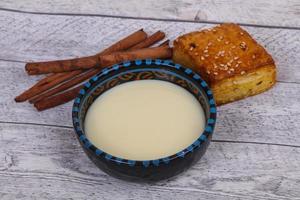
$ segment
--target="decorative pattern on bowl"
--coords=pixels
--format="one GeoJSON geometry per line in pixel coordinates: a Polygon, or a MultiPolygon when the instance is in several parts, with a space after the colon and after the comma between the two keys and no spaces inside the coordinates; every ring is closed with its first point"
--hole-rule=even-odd
{"type": "Polygon", "coordinates": [[[80,142],[84,150],[95,164],[104,171],[116,177],[131,180],[153,181],[168,178],[177,174],[188,168],[191,164],[197,161],[205,152],[213,133],[216,120],[216,106],[214,101],[212,92],[205,81],[203,81],[199,75],[191,70],[169,60],[155,60],[147,59],[145,60],[137,60],[129,62],[125,62],[102,70],[99,74],[90,79],[80,91],[78,97],[75,99],[72,112],[73,123],[76,135],[80,142]],[[83,126],[86,113],[89,107],[95,99],[106,91],[120,84],[131,81],[142,80],[148,79],[161,80],[171,82],[184,88],[194,95],[203,107],[206,117],[206,126],[204,131],[199,138],[186,148],[176,154],[166,157],[153,160],[143,160],[143,161],[123,159],[109,154],[99,149],[92,144],[85,135],[83,126]]]}

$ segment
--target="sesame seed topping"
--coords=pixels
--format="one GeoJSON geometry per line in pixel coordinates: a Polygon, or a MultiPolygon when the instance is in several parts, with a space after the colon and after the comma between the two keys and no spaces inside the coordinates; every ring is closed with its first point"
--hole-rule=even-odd
{"type": "Polygon", "coordinates": [[[208,52],[207,48],[205,51],[204,49],[204,53],[207,53],[208,52]]]}
{"type": "Polygon", "coordinates": [[[208,74],[212,73],[208,70],[205,72],[208,74]]]}
{"type": "Polygon", "coordinates": [[[228,70],[228,66],[226,65],[225,64],[224,70],[228,70]]]}
{"type": "Polygon", "coordinates": [[[233,84],[237,84],[237,81],[233,81],[233,84]]]}
{"type": "Polygon", "coordinates": [[[200,54],[197,52],[194,53],[195,57],[196,56],[200,54]]]}
{"type": "Polygon", "coordinates": [[[229,62],[226,64],[229,66],[231,66],[231,63],[229,62]]]}
{"type": "Polygon", "coordinates": [[[216,72],[212,73],[215,75],[218,75],[218,73],[216,72]]]}
{"type": "Polygon", "coordinates": [[[234,57],[234,60],[238,60],[240,58],[238,57],[234,57]]]}
{"type": "Polygon", "coordinates": [[[236,47],[235,45],[230,48],[234,49],[236,48],[236,47]]]}
{"type": "Polygon", "coordinates": [[[224,64],[220,64],[221,68],[222,67],[226,66],[224,64]]]}
{"type": "Polygon", "coordinates": [[[205,60],[206,59],[202,56],[201,55],[201,60],[205,60]]]}
{"type": "Polygon", "coordinates": [[[213,65],[215,69],[218,67],[214,62],[213,65]]]}
{"type": "Polygon", "coordinates": [[[225,44],[229,44],[229,41],[226,41],[225,44]]]}
{"type": "Polygon", "coordinates": [[[216,55],[216,56],[220,56],[223,57],[225,52],[223,49],[223,51],[219,51],[216,55]]]}
{"type": "Polygon", "coordinates": [[[239,63],[234,66],[236,67],[240,66],[239,65],[239,63]]]}
{"type": "Polygon", "coordinates": [[[220,42],[222,41],[218,38],[217,41],[220,42]]]}
{"type": "Polygon", "coordinates": [[[235,71],[235,69],[233,68],[228,69],[231,71],[235,71]]]}
{"type": "Polygon", "coordinates": [[[191,46],[189,50],[192,51],[193,51],[194,47],[191,46]]]}
{"type": "Polygon", "coordinates": [[[176,42],[178,42],[179,41],[178,37],[175,41],[176,42]]]}
{"type": "Polygon", "coordinates": [[[245,74],[246,72],[245,71],[241,71],[241,75],[245,74]]]}
{"type": "Polygon", "coordinates": [[[214,32],[216,32],[216,29],[211,30],[214,32]]]}
{"type": "Polygon", "coordinates": [[[240,35],[244,35],[244,33],[242,32],[240,32],[240,35]]]}
{"type": "Polygon", "coordinates": [[[210,42],[209,41],[208,46],[211,46],[213,44],[210,42]]]}
{"type": "Polygon", "coordinates": [[[238,64],[241,64],[243,62],[241,61],[237,61],[238,64]]]}
{"type": "Polygon", "coordinates": [[[243,50],[246,50],[247,46],[245,42],[241,42],[240,44],[240,48],[243,50]]]}
{"type": "Polygon", "coordinates": [[[251,58],[255,59],[256,58],[255,54],[251,56],[253,57],[251,58]]]}
{"type": "Polygon", "coordinates": [[[217,59],[220,57],[216,56],[213,58],[217,59]]]}
{"type": "Polygon", "coordinates": [[[209,55],[207,54],[205,54],[204,57],[209,57],[209,55]]]}

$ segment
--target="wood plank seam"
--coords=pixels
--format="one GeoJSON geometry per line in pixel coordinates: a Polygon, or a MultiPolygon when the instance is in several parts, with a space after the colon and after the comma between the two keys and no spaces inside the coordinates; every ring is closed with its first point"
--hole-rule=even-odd
{"type": "MultiPolygon", "coordinates": [[[[195,21],[193,20],[171,19],[156,18],[144,17],[140,17],[122,16],[114,15],[94,14],[90,14],[70,13],[56,13],[42,12],[26,11],[11,9],[5,8],[1,8],[0,6],[0,11],[4,11],[11,12],[27,14],[40,15],[47,15],[68,16],[72,16],[93,17],[113,18],[128,19],[144,20],[157,21],[163,21],[168,22],[166,21],[175,22],[179,22],[196,23],[213,24],[217,24],[224,23],[224,21],[220,21],[200,20],[195,21]]],[[[259,28],[263,28],[278,29],[278,28],[283,29],[296,30],[300,30],[300,27],[292,26],[282,26],[268,25],[264,25],[245,23],[236,23],[242,26],[255,27],[259,28]]]]}
{"type": "MultiPolygon", "coordinates": [[[[266,145],[280,146],[287,147],[300,148],[300,145],[293,145],[278,143],[257,142],[249,141],[244,141],[234,140],[236,141],[230,140],[224,140],[212,139],[211,142],[220,143],[230,143],[245,144],[249,144],[266,145]]],[[[46,127],[51,127],[56,128],[69,129],[73,130],[73,127],[71,126],[67,126],[48,124],[33,123],[27,122],[14,122],[0,121],[0,124],[5,124],[22,125],[28,125],[46,127]]]]}

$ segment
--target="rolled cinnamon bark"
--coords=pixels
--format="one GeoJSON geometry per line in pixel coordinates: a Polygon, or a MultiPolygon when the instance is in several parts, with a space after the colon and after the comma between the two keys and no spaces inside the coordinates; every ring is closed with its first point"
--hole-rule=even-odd
{"type": "Polygon", "coordinates": [[[45,77],[37,82],[34,86],[38,86],[46,84],[53,81],[54,80],[65,75],[65,73],[53,73],[55,74],[50,74],[45,77]]]}
{"type": "Polygon", "coordinates": [[[102,52],[96,55],[79,58],[70,59],[44,62],[39,62],[27,63],[25,66],[26,72],[30,75],[42,74],[47,73],[51,73],[46,69],[50,68],[52,72],[57,72],[72,71],[70,70],[63,70],[65,69],[69,69],[73,67],[74,66],[78,68],[78,69],[83,68],[84,68],[84,66],[92,67],[96,65],[97,63],[97,58],[101,55],[123,50],[127,49],[133,46],[146,39],[147,38],[147,34],[142,29],[138,31],[137,31],[129,36],[116,43],[102,52]]]}
{"type": "Polygon", "coordinates": [[[95,75],[100,71],[93,69],[92,70],[88,70],[88,72],[83,73],[76,77],[52,89],[30,99],[29,100],[30,103],[35,103],[50,96],[57,94],[74,86],[82,82],[95,75]]]}
{"type": "MultiPolygon", "coordinates": [[[[48,109],[65,103],[72,100],[73,99],[78,95],[79,91],[83,86],[84,85],[80,85],[66,92],[45,98],[33,104],[40,111],[48,109]]],[[[124,54],[123,53],[121,57],[118,57],[118,54],[116,54],[117,58],[113,57],[112,57],[106,61],[110,64],[111,60],[127,59],[135,59],[156,58],[169,58],[172,56],[172,52],[171,48],[163,46],[162,47],[158,47],[154,48],[144,49],[142,54],[124,54]],[[155,53],[153,52],[159,52],[159,54],[155,53]]]]}
{"type": "Polygon", "coordinates": [[[165,38],[165,33],[161,31],[158,31],[156,32],[143,41],[130,48],[130,50],[135,50],[149,47],[159,41],[165,38]]]}
{"type": "Polygon", "coordinates": [[[78,94],[80,90],[80,89],[84,86],[80,85],[63,93],[52,96],[36,103],[34,105],[38,111],[46,110],[47,109],[63,104],[68,102],[74,99],[78,94]]]}
{"type": "Polygon", "coordinates": [[[151,59],[160,58],[164,59],[165,58],[169,58],[172,56],[172,52],[171,48],[164,46],[159,47],[147,48],[136,50],[125,52],[118,52],[102,56],[99,56],[99,66],[111,66],[111,65],[125,61],[129,61],[137,59],[147,59],[147,58],[151,59]]]}
{"type": "Polygon", "coordinates": [[[33,74],[55,73],[79,70],[88,69],[96,67],[104,67],[112,65],[121,62],[129,60],[139,59],[152,58],[169,58],[171,54],[171,50],[167,47],[161,46],[162,47],[147,48],[138,50],[134,50],[126,52],[118,52],[105,55],[86,57],[77,61],[72,64],[65,64],[72,61],[62,62],[66,65],[51,65],[47,67],[43,67],[36,65],[31,65],[32,67],[28,73],[33,74]]]}
{"type": "MultiPolygon", "coordinates": [[[[70,76],[70,72],[56,73],[48,76],[41,80],[36,84],[34,86],[27,90],[17,97],[15,99],[16,102],[21,102],[25,101],[42,92],[52,88],[65,81],[69,80],[70,78],[74,78],[75,74],[79,74],[83,72],[84,71],[80,70],[77,72],[72,72],[70,76]],[[43,85],[42,89],[40,87],[43,85]]],[[[125,50],[143,41],[144,41],[147,36],[147,35],[142,29],[138,31],[137,31],[114,44],[101,52],[97,54],[98,56],[117,51],[125,50]]],[[[28,63],[25,67],[26,69],[26,66],[40,66],[43,68],[48,66],[48,63],[45,67],[43,62],[37,62],[35,63],[28,63]]],[[[61,61],[51,61],[51,62],[56,63],[64,63],[65,61],[59,60],[61,61]]],[[[66,60],[66,64],[67,63],[69,63],[69,60],[66,60]]],[[[80,61],[80,58],[75,59],[80,61]]]]}
{"type": "MultiPolygon", "coordinates": [[[[15,101],[18,102],[22,102],[27,100],[32,97],[41,93],[58,84],[62,83],[65,79],[66,77],[62,77],[60,76],[52,81],[46,84],[45,84],[34,86],[24,92],[20,95],[15,98],[15,101]]],[[[81,73],[80,69],[75,71],[71,72],[67,74],[67,76],[68,79],[77,75],[81,73]]]]}
{"type": "Polygon", "coordinates": [[[163,42],[158,46],[162,47],[160,46],[169,46],[169,44],[170,40],[167,40],[163,42]]]}
{"type": "MultiPolygon", "coordinates": [[[[35,103],[50,96],[57,94],[78,84],[89,78],[90,78],[95,75],[101,71],[101,69],[92,69],[87,72],[72,79],[63,83],[57,87],[54,88],[45,92],[38,96],[36,96],[30,99],[29,100],[30,103],[35,103]]],[[[130,48],[130,50],[148,47],[156,43],[161,40],[165,37],[165,34],[163,32],[159,31],[156,32],[143,41],[136,45],[130,48]]],[[[166,45],[165,43],[164,47],[166,45]]]]}

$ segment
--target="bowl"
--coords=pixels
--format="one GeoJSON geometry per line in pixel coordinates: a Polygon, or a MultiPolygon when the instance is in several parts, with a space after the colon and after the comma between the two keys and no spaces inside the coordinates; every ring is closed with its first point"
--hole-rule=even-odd
{"type": "Polygon", "coordinates": [[[216,122],[216,106],[214,101],[212,92],[205,81],[196,73],[191,70],[169,60],[157,60],[147,59],[145,60],[136,60],[119,64],[103,69],[100,73],[89,80],[80,91],[78,96],[74,102],[72,113],[73,124],[77,138],[88,157],[103,171],[115,177],[131,181],[156,181],[169,178],[183,172],[200,159],[205,152],[210,142],[216,122]],[[86,136],[84,130],[84,122],[87,111],[95,99],[106,91],[116,86],[127,82],[150,79],[168,81],[184,88],[196,97],[203,108],[205,115],[206,125],[204,130],[197,140],[184,149],[170,156],[153,160],[131,160],[125,159],[111,155],[103,151],[92,144],[86,136]]]}

